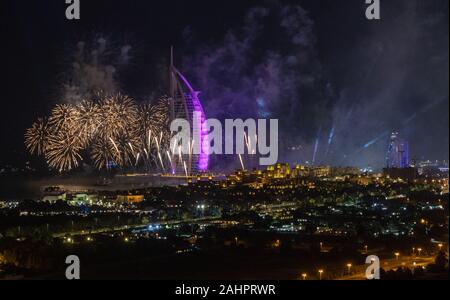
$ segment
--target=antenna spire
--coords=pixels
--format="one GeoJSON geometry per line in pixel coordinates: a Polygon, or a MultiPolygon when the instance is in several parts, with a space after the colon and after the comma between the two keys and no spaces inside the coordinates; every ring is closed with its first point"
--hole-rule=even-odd
{"type": "Polygon", "coordinates": [[[172,121],[175,117],[175,110],[174,106],[175,96],[175,91],[176,87],[174,70],[174,48],[172,45],[170,48],[170,58],[169,77],[170,75],[169,82],[169,86],[170,92],[169,90],[170,95],[171,117],[172,121]]]}
{"type": "Polygon", "coordinates": [[[174,65],[174,48],[175,47],[171,46],[170,51],[170,67],[172,68],[174,65]]]}

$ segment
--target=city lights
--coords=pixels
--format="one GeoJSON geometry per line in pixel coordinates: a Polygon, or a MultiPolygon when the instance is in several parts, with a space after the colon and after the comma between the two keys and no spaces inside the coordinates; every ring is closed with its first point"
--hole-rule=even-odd
{"type": "Polygon", "coordinates": [[[351,273],[351,269],[352,265],[353,264],[349,263],[346,265],[347,267],[349,275],[351,273]]]}
{"type": "MultiPolygon", "coordinates": [[[[1,15],[7,30],[2,30],[4,85],[2,89],[0,168],[0,280],[40,281],[44,280],[172,280],[145,290],[204,298],[226,295],[287,295],[285,280],[300,286],[325,285],[327,281],[411,281],[448,280],[449,259],[448,46],[448,0],[350,1],[321,0],[311,1],[157,1],[135,0],[88,1],[84,0],[28,1],[6,0],[7,13],[1,15]],[[66,17],[64,1],[78,11],[77,18],[66,17]]],[[[362,299],[366,295],[350,288],[345,291],[362,299]]]]}
{"type": "Polygon", "coordinates": [[[319,269],[318,271],[319,275],[319,280],[322,280],[322,275],[324,272],[324,270],[323,269],[319,269]]]}

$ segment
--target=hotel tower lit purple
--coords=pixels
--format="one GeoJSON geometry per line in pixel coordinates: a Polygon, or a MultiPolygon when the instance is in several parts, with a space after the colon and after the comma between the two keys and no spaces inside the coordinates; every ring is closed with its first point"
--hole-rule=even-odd
{"type": "Polygon", "coordinates": [[[191,126],[192,135],[200,137],[200,154],[192,154],[195,138],[190,143],[191,153],[180,157],[175,158],[172,164],[172,173],[187,173],[191,174],[207,172],[209,159],[208,154],[208,133],[206,125],[206,116],[198,96],[200,92],[194,90],[192,86],[181,72],[176,69],[173,63],[173,51],[171,51],[170,80],[170,98],[171,120],[180,119],[188,120],[191,126]],[[194,114],[201,117],[197,120],[194,119],[194,114]],[[200,124],[194,126],[194,122],[200,122],[200,124]]]}

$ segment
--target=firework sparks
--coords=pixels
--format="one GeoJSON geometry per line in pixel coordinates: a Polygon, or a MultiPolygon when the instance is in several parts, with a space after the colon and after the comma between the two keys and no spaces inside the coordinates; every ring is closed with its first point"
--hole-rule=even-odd
{"type": "Polygon", "coordinates": [[[82,153],[88,153],[93,165],[98,169],[109,169],[114,165],[122,168],[131,167],[137,167],[142,162],[149,168],[152,159],[159,159],[164,170],[164,162],[160,152],[167,148],[169,134],[168,133],[169,103],[167,98],[162,98],[154,105],[147,103],[138,106],[133,99],[120,94],[111,96],[98,95],[98,99],[92,100],[84,100],[77,104],[59,104],[54,107],[49,118],[40,118],[25,132],[25,146],[32,155],[44,155],[49,166],[61,172],[69,171],[78,167],[83,160],[82,153]],[[152,149],[152,136],[156,144],[156,149],[152,149]]]}
{"type": "Polygon", "coordinates": [[[48,141],[49,133],[49,128],[47,120],[39,117],[38,121],[33,124],[31,128],[28,129],[25,135],[25,142],[27,150],[32,154],[41,155],[45,153],[46,146],[48,141]]]}
{"type": "Polygon", "coordinates": [[[245,170],[245,168],[241,154],[237,155],[239,156],[239,159],[241,164],[242,170],[245,170]]]}
{"type": "Polygon", "coordinates": [[[80,153],[82,149],[80,142],[69,133],[64,131],[60,131],[60,132],[51,136],[49,140],[49,144],[45,152],[45,155],[49,166],[58,170],[61,172],[66,170],[70,170],[79,166],[79,164],[82,160],[80,153]]]}
{"type": "Polygon", "coordinates": [[[187,169],[186,162],[183,162],[183,164],[185,172],[186,177],[188,177],[188,173],[187,169]]]}

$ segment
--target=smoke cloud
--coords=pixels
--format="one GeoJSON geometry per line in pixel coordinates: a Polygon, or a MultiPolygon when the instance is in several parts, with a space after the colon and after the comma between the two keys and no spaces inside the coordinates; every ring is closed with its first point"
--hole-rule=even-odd
{"type": "Polygon", "coordinates": [[[70,62],[71,70],[65,75],[66,79],[63,85],[63,100],[67,103],[77,103],[84,99],[93,96],[95,93],[102,92],[106,94],[112,94],[120,91],[120,86],[118,78],[118,71],[129,64],[131,58],[130,53],[131,49],[131,45],[115,46],[104,37],[100,37],[89,43],[82,41],[78,42],[76,46],[76,50],[71,63],[70,62]]]}
{"type": "MultiPolygon", "coordinates": [[[[385,4],[382,21],[373,23],[364,21],[359,37],[350,46],[341,45],[326,63],[319,56],[317,26],[306,10],[298,5],[285,5],[273,0],[268,4],[250,9],[243,20],[242,27],[230,29],[223,38],[206,43],[191,36],[186,37],[186,44],[195,46],[184,58],[183,68],[199,90],[208,117],[223,118],[276,118],[280,120],[280,160],[292,162],[323,164],[383,167],[389,134],[394,130],[410,142],[411,158],[423,158],[425,153],[431,157],[435,154],[431,150],[437,146],[429,144],[438,135],[444,137],[441,147],[446,147],[448,154],[448,114],[440,114],[447,127],[435,120],[426,120],[440,109],[448,112],[448,30],[445,24],[448,20],[448,14],[437,10],[433,6],[422,1],[407,1],[385,4]]],[[[362,3],[353,5],[362,9],[358,13],[363,17],[365,7],[362,3]]]]}
{"type": "MultiPolygon", "coordinates": [[[[194,52],[184,58],[184,67],[202,92],[202,98],[208,117],[223,118],[274,118],[280,120],[280,150],[286,155],[288,149],[299,145],[303,148],[310,147],[319,127],[330,123],[332,118],[330,109],[334,100],[331,85],[327,82],[323,67],[316,54],[316,36],[314,32],[314,23],[305,10],[299,6],[283,6],[277,4],[269,6],[252,8],[246,15],[243,26],[238,30],[230,30],[221,41],[197,47],[194,52]]],[[[191,45],[199,41],[189,41],[191,45]]]]}

